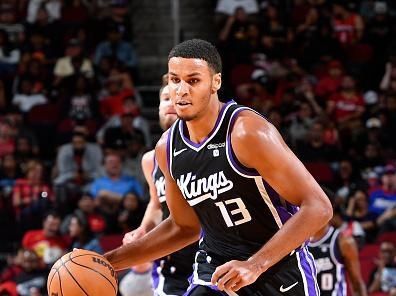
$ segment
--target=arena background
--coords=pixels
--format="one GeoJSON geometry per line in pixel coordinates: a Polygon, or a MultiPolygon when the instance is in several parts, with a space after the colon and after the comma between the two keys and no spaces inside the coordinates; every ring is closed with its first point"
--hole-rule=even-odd
{"type": "MultiPolygon", "coordinates": [[[[161,132],[158,122],[158,93],[167,65],[167,55],[172,46],[185,39],[200,38],[213,42],[221,52],[224,67],[221,97],[223,101],[231,99],[252,107],[267,117],[279,130],[288,144],[334,200],[336,218],[333,223],[358,241],[362,274],[369,290],[375,290],[371,284],[375,269],[387,260],[390,267],[395,266],[396,220],[396,2],[365,0],[346,1],[314,0],[172,0],[129,1],[121,0],[0,0],[0,258],[1,262],[0,295],[42,295],[46,295],[45,286],[26,291],[22,289],[27,280],[46,278],[47,268],[63,253],[78,245],[69,228],[72,212],[82,221],[80,227],[89,230],[78,239],[91,241],[94,250],[104,251],[121,244],[122,233],[138,227],[148,200],[147,191],[140,165],[141,155],[154,145],[161,132]],[[98,196],[108,174],[121,175],[123,202],[109,205],[98,202],[98,196]],[[21,249],[34,249],[33,254],[21,249]]],[[[391,295],[377,290],[370,295],[391,295]]]]}

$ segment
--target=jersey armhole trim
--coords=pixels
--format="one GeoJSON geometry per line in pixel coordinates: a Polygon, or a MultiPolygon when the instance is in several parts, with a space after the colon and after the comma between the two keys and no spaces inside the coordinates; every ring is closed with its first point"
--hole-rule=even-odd
{"type": "Polygon", "coordinates": [[[245,107],[241,107],[236,109],[232,112],[227,130],[226,139],[226,153],[227,159],[232,169],[240,175],[244,177],[250,178],[254,178],[260,176],[260,175],[256,170],[247,168],[240,163],[235,154],[233,151],[231,141],[231,131],[234,124],[238,115],[241,111],[248,110],[249,110],[253,111],[249,108],[245,107]]]}
{"type": "Polygon", "coordinates": [[[172,171],[172,158],[173,144],[174,132],[175,128],[178,124],[179,120],[176,120],[176,121],[172,126],[169,131],[167,139],[167,146],[166,144],[167,150],[166,154],[167,156],[167,164],[170,175],[172,178],[173,180],[174,178],[172,171]]]}

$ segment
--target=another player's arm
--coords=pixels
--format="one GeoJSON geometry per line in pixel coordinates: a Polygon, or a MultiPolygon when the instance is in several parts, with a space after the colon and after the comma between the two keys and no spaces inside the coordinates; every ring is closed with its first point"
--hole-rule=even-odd
{"type": "Polygon", "coordinates": [[[340,235],[338,243],[339,243],[340,250],[344,261],[347,273],[349,276],[352,285],[352,289],[353,295],[363,296],[367,296],[367,290],[360,271],[360,266],[358,252],[358,248],[356,243],[353,237],[351,237],[340,235]]]}
{"type": "Polygon", "coordinates": [[[153,150],[144,154],[143,158],[141,163],[143,172],[147,183],[149,187],[150,200],[140,227],[142,227],[147,232],[151,230],[155,227],[161,222],[162,218],[162,211],[160,202],[157,193],[152,174],[154,167],[154,161],[155,151],[153,150]]]}
{"type": "Polygon", "coordinates": [[[304,166],[287,146],[274,126],[259,116],[249,111],[242,111],[235,122],[231,135],[232,146],[239,161],[247,167],[255,168],[266,181],[287,201],[300,207],[299,211],[287,221],[273,237],[255,254],[246,262],[230,262],[218,267],[212,278],[213,283],[217,282],[220,289],[229,289],[236,290],[255,281],[259,275],[275,264],[305,242],[311,236],[327,224],[332,216],[332,206],[321,188],[304,166]]]}
{"type": "Polygon", "coordinates": [[[185,200],[175,182],[170,175],[167,167],[166,144],[166,132],[158,143],[156,149],[156,154],[158,163],[161,170],[164,174],[166,182],[166,189],[167,203],[170,210],[170,216],[146,235],[139,239],[109,252],[104,255],[116,270],[121,270],[131,266],[144,263],[165,256],[190,244],[198,240],[200,233],[200,223],[195,213],[185,200]]]}
{"type": "Polygon", "coordinates": [[[162,219],[162,212],[161,205],[158,198],[153,178],[152,173],[154,169],[154,160],[155,152],[156,151],[152,150],[145,153],[142,158],[141,164],[144,175],[147,183],[149,187],[150,200],[141,223],[139,227],[132,231],[125,234],[123,240],[123,244],[127,244],[141,237],[150,231],[160,223],[162,219]]]}

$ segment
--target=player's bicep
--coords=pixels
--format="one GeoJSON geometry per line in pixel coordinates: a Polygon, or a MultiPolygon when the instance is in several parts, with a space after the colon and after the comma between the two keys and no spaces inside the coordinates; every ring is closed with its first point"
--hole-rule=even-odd
{"type": "Polygon", "coordinates": [[[266,182],[282,197],[293,204],[300,205],[303,201],[313,197],[319,197],[327,203],[327,199],[323,191],[301,162],[288,147],[275,127],[257,115],[246,120],[242,120],[239,125],[234,127],[235,133],[232,137],[232,144],[238,159],[246,166],[256,169],[266,182]]]}

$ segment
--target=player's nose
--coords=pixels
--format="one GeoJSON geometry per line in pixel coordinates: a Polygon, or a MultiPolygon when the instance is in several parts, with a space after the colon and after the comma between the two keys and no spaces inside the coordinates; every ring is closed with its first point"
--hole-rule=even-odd
{"type": "Polygon", "coordinates": [[[186,83],[186,82],[182,80],[178,85],[177,89],[176,90],[176,94],[178,98],[183,97],[188,91],[188,83],[186,83]]]}

